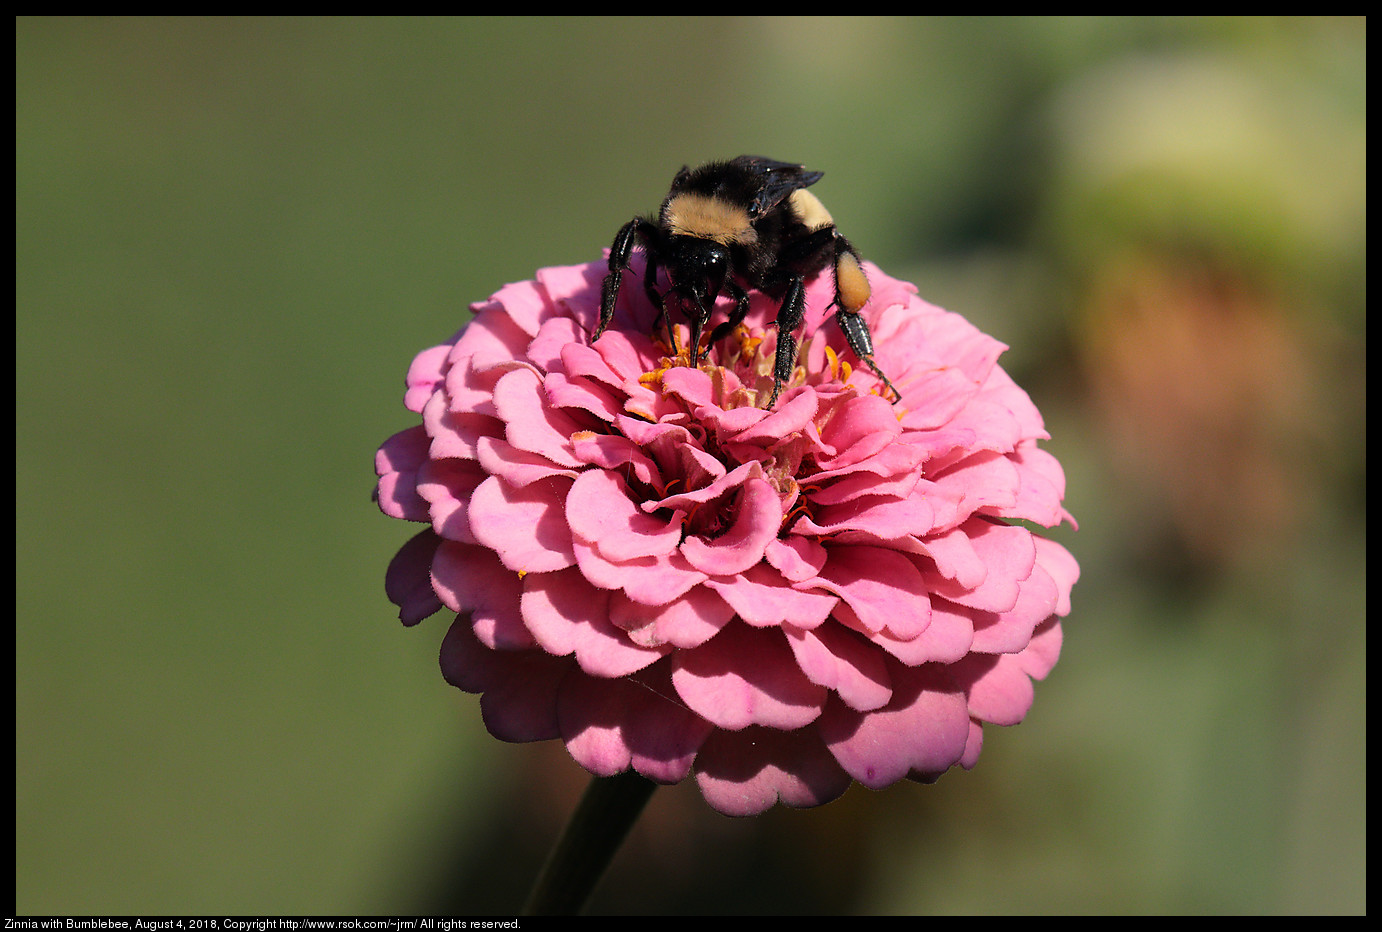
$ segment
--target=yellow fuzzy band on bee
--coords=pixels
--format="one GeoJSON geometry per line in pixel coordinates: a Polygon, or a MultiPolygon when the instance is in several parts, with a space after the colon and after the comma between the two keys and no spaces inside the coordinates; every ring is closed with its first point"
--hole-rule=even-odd
{"type": "Polygon", "coordinates": [[[810,192],[804,189],[800,189],[793,192],[790,198],[790,205],[793,212],[803,225],[809,230],[814,231],[834,224],[833,217],[818,198],[810,192]]]}
{"type": "Polygon", "coordinates": [[[671,234],[693,236],[727,245],[733,243],[748,245],[757,241],[757,234],[753,227],[747,210],[721,199],[695,193],[681,193],[672,198],[664,210],[663,221],[671,234]]]}

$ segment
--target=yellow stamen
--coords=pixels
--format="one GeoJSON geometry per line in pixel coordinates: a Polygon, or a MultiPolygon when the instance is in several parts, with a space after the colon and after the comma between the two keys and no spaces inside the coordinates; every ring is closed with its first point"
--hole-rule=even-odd
{"type": "Polygon", "coordinates": [[[825,351],[827,357],[831,379],[834,380],[838,379],[840,368],[840,361],[837,355],[831,347],[827,344],[825,351]]]}

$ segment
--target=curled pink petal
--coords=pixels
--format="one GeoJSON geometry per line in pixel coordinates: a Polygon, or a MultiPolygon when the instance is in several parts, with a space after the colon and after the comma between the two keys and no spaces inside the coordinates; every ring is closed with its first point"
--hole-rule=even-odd
{"type": "Polygon", "coordinates": [[[794,588],[781,574],[765,563],[759,563],[733,579],[711,578],[704,583],[705,587],[714,591],[748,624],[758,627],[794,626],[802,628],[812,628],[826,621],[839,599],[832,593],[794,588]]]}
{"type": "Polygon", "coordinates": [[[488,478],[481,465],[472,459],[431,459],[419,469],[416,477],[418,494],[426,503],[434,530],[442,537],[464,543],[478,543],[471,531],[469,520],[469,505],[477,487],[488,478]]]}
{"type": "Polygon", "coordinates": [[[561,409],[552,407],[547,401],[538,376],[528,369],[514,369],[500,378],[494,388],[494,407],[506,425],[506,438],[515,448],[544,456],[558,466],[573,467],[581,465],[571,449],[570,436],[581,428],[581,424],[561,409]]]}
{"type": "Polygon", "coordinates": [[[689,535],[681,544],[681,552],[692,566],[711,576],[732,576],[746,571],[760,562],[769,543],[776,538],[782,517],[781,502],[776,492],[765,480],[751,478],[744,483],[740,491],[733,523],[726,532],[712,539],[689,535]]]}
{"type": "Polygon", "coordinates": [[[667,556],[675,550],[681,538],[682,528],[678,513],[661,519],[647,515],[631,500],[625,483],[615,471],[588,470],[581,473],[571,487],[565,502],[566,519],[573,533],[594,547],[608,560],[622,562],[648,557],[667,556]]]}
{"type": "Polygon", "coordinates": [[[891,681],[884,657],[866,641],[842,626],[829,626],[806,629],[785,625],[784,630],[798,665],[811,681],[832,691],[851,708],[861,712],[872,711],[885,705],[892,696],[891,681]]]}
{"type": "Polygon", "coordinates": [[[828,561],[813,585],[838,594],[868,631],[890,630],[895,636],[905,639],[921,634],[930,622],[930,603],[925,579],[910,558],[899,552],[874,546],[833,547],[828,561]]]}
{"type": "Polygon", "coordinates": [[[696,587],[664,604],[650,605],[635,601],[621,592],[614,592],[609,603],[610,621],[626,632],[629,639],[635,644],[651,647],[671,646],[678,648],[692,648],[704,643],[717,634],[734,616],[733,608],[708,587],[696,587]]]}
{"type": "Polygon", "coordinates": [[[571,756],[597,776],[609,776],[631,767],[657,783],[675,783],[687,777],[701,745],[714,727],[685,708],[676,698],[666,680],[666,672],[654,668],[630,677],[608,680],[585,676],[566,676],[558,705],[559,726],[571,756]]]}
{"type": "Polygon", "coordinates": [[[578,566],[592,584],[602,588],[622,590],[630,599],[646,605],[664,605],[682,596],[706,580],[705,574],[691,566],[678,551],[668,555],[642,557],[616,562],[605,557],[592,545],[577,538],[573,543],[578,566]]]}

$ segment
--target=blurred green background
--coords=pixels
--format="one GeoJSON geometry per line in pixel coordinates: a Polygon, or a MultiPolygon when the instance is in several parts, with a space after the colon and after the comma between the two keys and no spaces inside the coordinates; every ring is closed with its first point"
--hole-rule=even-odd
{"type": "Polygon", "coordinates": [[[16,38],[17,353],[16,908],[19,913],[512,913],[588,777],[554,744],[506,746],[486,736],[475,701],[444,684],[435,665],[445,619],[403,630],[382,590],[384,566],[411,531],[370,503],[376,445],[416,419],[401,406],[403,374],[414,353],[451,335],[473,302],[543,266],[595,260],[624,220],[655,206],[681,164],[757,152],[826,171],[817,191],[864,254],[1012,346],[1003,363],[1045,412],[1081,531],[1056,533],[1083,565],[1061,659],[1022,727],[989,729],[978,768],[876,794],[856,786],[830,807],[732,821],[707,808],[691,785],[660,790],[591,904],[611,913],[1224,913],[1365,912],[1365,21],[1361,19],[18,19],[16,38]]]}

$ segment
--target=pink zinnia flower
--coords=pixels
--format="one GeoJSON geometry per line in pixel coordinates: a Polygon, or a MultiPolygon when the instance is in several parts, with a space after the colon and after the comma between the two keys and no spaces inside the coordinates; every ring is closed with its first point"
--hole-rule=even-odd
{"type": "MultiPolygon", "coordinates": [[[[408,374],[405,403],[423,422],[388,439],[377,455],[378,501],[386,514],[430,525],[402,548],[387,571],[386,590],[409,626],[445,607],[459,614],[441,645],[441,667],[451,684],[477,694],[489,732],[508,742],[561,738],[574,759],[598,777],[633,769],[659,784],[694,777],[710,805],[731,816],[757,813],[775,804],[812,807],[838,797],[853,780],[878,790],[904,778],[930,783],[955,764],[971,768],[980,753],[983,723],[1014,725],[1026,716],[1034,687],[1056,663],[1077,565],[1066,550],[1015,521],[1051,527],[1066,519],[1062,468],[1036,444],[1047,435],[1034,404],[995,362],[1005,347],[959,317],[920,300],[913,287],[867,267],[874,295],[863,312],[875,338],[875,359],[903,395],[896,405],[880,395],[880,381],[853,358],[833,320],[830,276],[811,280],[797,372],[771,411],[775,305],[756,292],[746,323],[691,369],[684,351],[659,344],[666,332],[637,283],[625,286],[614,324],[594,343],[605,263],[548,269],[496,293],[450,341],[419,353],[408,374]]],[[[642,278],[641,254],[628,277],[642,278]]]]}

